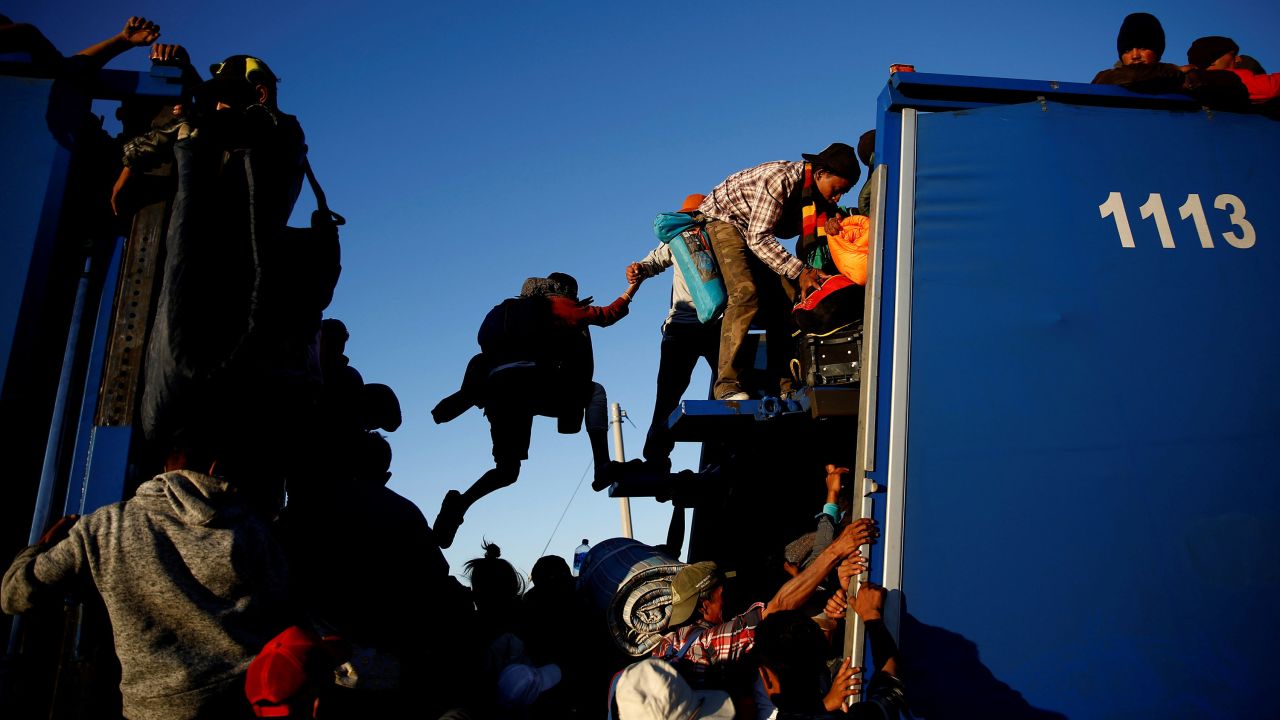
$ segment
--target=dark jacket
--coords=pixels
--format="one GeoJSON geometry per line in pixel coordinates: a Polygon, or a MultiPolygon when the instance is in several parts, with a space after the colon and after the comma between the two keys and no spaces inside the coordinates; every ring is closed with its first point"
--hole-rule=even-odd
{"type": "Polygon", "coordinates": [[[1203,70],[1194,69],[1184,73],[1178,66],[1166,63],[1122,65],[1118,63],[1113,67],[1098,73],[1091,83],[1114,85],[1142,94],[1163,94],[1178,93],[1185,94],[1205,106],[1217,109],[1238,110],[1247,108],[1249,104],[1249,93],[1244,84],[1236,74],[1229,71],[1203,70]]]}
{"type": "Polygon", "coordinates": [[[259,401],[250,380],[271,373],[258,350],[261,333],[254,334],[255,323],[261,323],[260,301],[264,291],[264,259],[273,257],[301,188],[306,147],[297,118],[257,106],[242,114],[223,111],[195,123],[181,123],[171,133],[168,125],[128,144],[126,161],[142,168],[168,154],[174,159],[178,183],[167,231],[163,277],[147,350],[143,393],[140,408],[143,429],[148,438],[163,442],[183,433],[203,434],[213,427],[241,423],[290,405],[283,401],[259,401]]]}

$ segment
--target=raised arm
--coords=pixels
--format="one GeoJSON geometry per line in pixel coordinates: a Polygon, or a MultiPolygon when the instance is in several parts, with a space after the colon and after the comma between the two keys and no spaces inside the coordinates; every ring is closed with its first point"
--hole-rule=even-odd
{"type": "Polygon", "coordinates": [[[767,605],[761,617],[773,612],[798,608],[808,600],[824,578],[829,574],[846,558],[854,554],[862,544],[867,543],[876,533],[874,521],[865,517],[848,526],[844,530],[809,566],[781,587],[767,605]]]}
{"type": "Polygon", "coordinates": [[[17,555],[4,575],[0,588],[0,609],[9,614],[20,614],[44,604],[52,597],[51,588],[61,585],[81,569],[83,554],[77,551],[84,544],[68,538],[80,516],[70,515],[60,519],[33,545],[23,550],[17,555]],[[42,565],[37,572],[37,562],[42,565]]]}
{"type": "Polygon", "coordinates": [[[619,321],[628,314],[630,303],[639,286],[638,282],[632,284],[613,302],[606,306],[593,306],[586,304],[589,300],[578,302],[563,297],[553,296],[553,311],[563,321],[575,326],[590,325],[607,327],[619,321]]]}
{"type": "Polygon", "coordinates": [[[120,32],[75,54],[91,59],[93,65],[100,68],[112,59],[132,48],[150,45],[160,36],[160,26],[142,17],[130,17],[120,32]]]}

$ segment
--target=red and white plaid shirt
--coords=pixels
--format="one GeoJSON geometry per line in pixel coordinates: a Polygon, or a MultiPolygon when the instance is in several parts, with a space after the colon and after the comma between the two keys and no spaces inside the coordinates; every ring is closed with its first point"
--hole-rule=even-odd
{"type": "Polygon", "coordinates": [[[765,607],[765,603],[755,603],[742,614],[718,625],[712,625],[700,619],[664,635],[651,653],[654,657],[671,659],[689,642],[689,638],[697,629],[702,630],[679,660],[674,661],[681,674],[696,684],[696,680],[703,676],[711,666],[740,660],[753,648],[755,633],[765,607]]]}
{"type": "Polygon", "coordinates": [[[743,233],[747,246],[767,265],[779,274],[793,279],[799,276],[805,264],[785,249],[775,237],[776,226],[782,214],[784,202],[792,195],[803,188],[805,163],[801,161],[773,161],[734,173],[713,189],[700,206],[699,211],[708,217],[731,224],[743,233]]]}

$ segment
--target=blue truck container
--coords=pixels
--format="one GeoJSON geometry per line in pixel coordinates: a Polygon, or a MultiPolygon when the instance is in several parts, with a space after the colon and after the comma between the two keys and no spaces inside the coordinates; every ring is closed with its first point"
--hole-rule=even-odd
{"type": "MultiPolygon", "coordinates": [[[[903,672],[916,717],[1265,717],[1277,714],[1269,697],[1280,634],[1280,444],[1280,207],[1280,124],[1263,116],[1209,111],[1179,96],[1138,96],[1117,88],[1076,84],[897,73],[879,100],[872,249],[857,454],[863,510],[879,519],[884,535],[873,553],[872,576],[891,590],[886,619],[900,640],[903,672]]],[[[850,644],[861,653],[861,633],[854,628],[850,644]]]]}

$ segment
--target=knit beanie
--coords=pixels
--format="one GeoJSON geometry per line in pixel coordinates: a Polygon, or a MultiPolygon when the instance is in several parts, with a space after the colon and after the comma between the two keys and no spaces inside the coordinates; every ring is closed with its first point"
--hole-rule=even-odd
{"type": "Polygon", "coordinates": [[[1161,25],[1157,18],[1148,13],[1134,13],[1129,15],[1124,19],[1117,38],[1117,51],[1120,56],[1134,48],[1140,48],[1154,51],[1158,60],[1163,54],[1165,47],[1165,34],[1161,25]]]}
{"type": "Polygon", "coordinates": [[[857,149],[857,153],[860,161],[869,168],[873,160],[876,135],[875,129],[863,133],[858,140],[857,149]]]}
{"type": "Polygon", "coordinates": [[[1229,38],[1221,36],[1207,36],[1196,39],[1187,51],[1187,57],[1189,64],[1202,69],[1206,68],[1223,55],[1229,53],[1239,53],[1239,46],[1229,38]]]}

